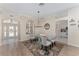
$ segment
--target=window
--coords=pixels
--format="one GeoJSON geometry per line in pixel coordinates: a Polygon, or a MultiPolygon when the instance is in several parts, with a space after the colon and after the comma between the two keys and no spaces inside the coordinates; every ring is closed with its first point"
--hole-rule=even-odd
{"type": "Polygon", "coordinates": [[[4,32],[4,37],[6,37],[6,32],[4,32]]]}
{"type": "Polygon", "coordinates": [[[14,30],[14,28],[15,27],[11,26],[10,25],[9,30],[14,30]]]}
{"type": "Polygon", "coordinates": [[[14,32],[12,31],[9,32],[9,37],[13,37],[14,36],[14,32]]]}
{"type": "Polygon", "coordinates": [[[3,23],[11,23],[11,22],[10,18],[9,20],[4,20],[3,23]]]}

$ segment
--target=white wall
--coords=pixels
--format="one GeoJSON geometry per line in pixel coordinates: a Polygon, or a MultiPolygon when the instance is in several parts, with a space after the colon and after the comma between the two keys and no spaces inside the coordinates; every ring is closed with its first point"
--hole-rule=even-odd
{"type": "Polygon", "coordinates": [[[68,40],[68,44],[74,46],[79,47],[79,30],[78,26],[79,22],[78,23],[79,19],[79,7],[74,7],[76,8],[72,8],[68,10],[68,40]],[[72,18],[73,19],[75,20],[74,24],[77,24],[72,26],[70,24],[72,23],[69,22],[72,18]]]}
{"type": "Polygon", "coordinates": [[[2,32],[2,28],[1,19],[1,14],[0,17],[0,46],[1,44],[2,34],[1,36],[2,32]]]}

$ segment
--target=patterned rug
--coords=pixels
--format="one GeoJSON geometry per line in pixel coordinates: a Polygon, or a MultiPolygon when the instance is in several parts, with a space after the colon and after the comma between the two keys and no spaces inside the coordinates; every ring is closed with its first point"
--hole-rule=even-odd
{"type": "MultiPolygon", "coordinates": [[[[35,42],[31,43],[29,39],[28,41],[23,42],[23,43],[31,52],[34,56],[46,56],[48,55],[44,55],[44,52],[46,51],[41,50],[39,47],[38,43],[35,42]]],[[[58,56],[63,46],[61,47],[55,46],[54,45],[50,51],[49,49],[49,53],[48,56],[58,56]]]]}

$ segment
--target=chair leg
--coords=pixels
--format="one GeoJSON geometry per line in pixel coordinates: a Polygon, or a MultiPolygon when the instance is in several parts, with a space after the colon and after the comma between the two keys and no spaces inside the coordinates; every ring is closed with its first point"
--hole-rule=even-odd
{"type": "Polygon", "coordinates": [[[56,46],[56,42],[52,43],[56,46]]]}

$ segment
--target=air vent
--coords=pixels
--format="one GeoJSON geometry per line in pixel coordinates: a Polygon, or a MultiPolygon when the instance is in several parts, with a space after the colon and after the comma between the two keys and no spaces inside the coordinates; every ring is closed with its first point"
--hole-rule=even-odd
{"type": "Polygon", "coordinates": [[[43,3],[39,3],[39,6],[43,6],[45,4],[43,3]]]}

